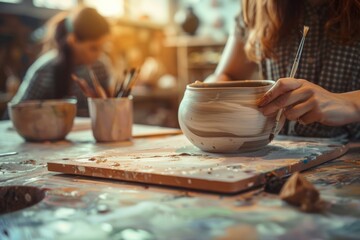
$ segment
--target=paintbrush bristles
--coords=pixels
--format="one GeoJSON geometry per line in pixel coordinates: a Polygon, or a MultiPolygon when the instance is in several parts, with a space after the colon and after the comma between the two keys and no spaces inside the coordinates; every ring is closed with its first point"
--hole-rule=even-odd
{"type": "Polygon", "coordinates": [[[309,30],[309,27],[308,26],[304,26],[303,33],[303,37],[307,37],[306,36],[309,30]]]}
{"type": "Polygon", "coordinates": [[[71,77],[74,82],[78,84],[83,93],[86,97],[97,98],[99,97],[104,99],[108,98],[129,97],[130,94],[133,87],[136,83],[139,77],[140,68],[131,68],[130,71],[124,70],[124,80],[119,84],[117,80],[112,89],[106,89],[109,93],[108,95],[105,90],[101,85],[96,76],[91,68],[89,68],[89,75],[92,82],[93,88],[90,87],[84,79],[80,78],[76,75],[72,73],[71,77]]]}
{"type": "Polygon", "coordinates": [[[135,83],[137,80],[139,75],[140,69],[134,69],[130,71],[132,72],[132,73],[131,77],[127,83],[127,85],[125,87],[123,93],[122,91],[120,97],[128,97],[130,95],[132,88],[135,84],[135,83]]]}

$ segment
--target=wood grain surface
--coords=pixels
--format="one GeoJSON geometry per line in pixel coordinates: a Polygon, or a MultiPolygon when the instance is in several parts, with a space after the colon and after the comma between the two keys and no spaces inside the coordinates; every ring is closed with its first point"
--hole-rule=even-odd
{"type": "Polygon", "coordinates": [[[295,138],[278,138],[271,144],[258,151],[238,154],[216,154],[203,152],[191,144],[183,135],[157,139],[145,145],[138,143],[128,147],[111,149],[94,154],[80,156],[74,159],[58,161],[48,163],[48,170],[71,174],[156,184],[225,193],[232,193],[246,190],[260,185],[265,182],[265,175],[270,172],[274,172],[279,176],[286,176],[297,171],[302,171],[318,165],[338,157],[346,152],[347,147],[339,142],[319,142],[313,139],[295,138]]]}

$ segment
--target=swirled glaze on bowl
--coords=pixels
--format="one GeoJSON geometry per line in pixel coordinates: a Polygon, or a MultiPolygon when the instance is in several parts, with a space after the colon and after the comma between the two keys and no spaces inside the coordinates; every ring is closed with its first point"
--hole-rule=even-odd
{"type": "Polygon", "coordinates": [[[229,82],[207,83],[196,82],[187,86],[183,99],[180,105],[178,114],[180,127],[187,138],[196,146],[204,151],[213,152],[236,152],[256,150],[268,144],[269,142],[268,138],[275,120],[275,116],[269,117],[264,116],[259,110],[256,103],[271,87],[275,81],[267,80],[250,80],[248,81],[235,81],[229,82]]]}
{"type": "Polygon", "coordinates": [[[28,141],[51,141],[62,140],[71,130],[73,125],[73,121],[76,115],[76,99],[64,99],[60,100],[31,100],[18,103],[9,103],[8,106],[9,114],[15,129],[22,137],[28,141]]]}

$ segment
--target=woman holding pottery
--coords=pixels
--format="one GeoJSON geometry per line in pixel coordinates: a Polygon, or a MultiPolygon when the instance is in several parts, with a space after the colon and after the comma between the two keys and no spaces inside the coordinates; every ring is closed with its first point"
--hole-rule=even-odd
{"type": "Polygon", "coordinates": [[[28,70],[20,87],[12,102],[18,102],[26,100],[43,99],[58,99],[76,96],[78,103],[78,116],[84,116],[88,115],[87,101],[81,90],[72,79],[71,75],[75,74],[85,80],[90,84],[91,83],[89,71],[93,71],[99,81],[104,87],[107,83],[108,75],[107,70],[103,62],[99,61],[105,43],[110,30],[107,20],[98,13],[94,8],[82,7],[64,16],[63,13],[49,21],[47,30],[51,35],[51,41],[43,47],[46,49],[44,54],[34,62],[28,70]],[[51,32],[52,25],[55,25],[54,31],[51,32]]]}
{"type": "Polygon", "coordinates": [[[278,80],[272,88],[258,103],[260,109],[265,116],[275,114],[279,109],[284,108],[284,114],[288,120],[280,133],[312,137],[346,137],[360,140],[360,7],[360,0],[309,0],[301,1],[251,0],[242,0],[242,11],[236,21],[237,25],[236,30],[229,38],[218,66],[214,74],[206,78],[207,83],[213,81],[250,79],[258,67],[264,79],[273,79],[278,80]],[[286,78],[289,74],[302,34],[303,25],[310,26],[295,79],[286,78]]]}

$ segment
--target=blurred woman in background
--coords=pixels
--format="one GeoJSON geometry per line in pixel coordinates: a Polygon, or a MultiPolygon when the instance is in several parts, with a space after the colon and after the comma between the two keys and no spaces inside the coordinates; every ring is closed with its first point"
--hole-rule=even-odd
{"type": "Polygon", "coordinates": [[[260,110],[266,115],[274,115],[281,107],[285,109],[284,114],[288,120],[282,130],[282,134],[297,135],[311,137],[344,137],[360,139],[360,12],[360,0],[312,0],[296,1],[286,0],[282,1],[272,0],[242,0],[242,11],[238,18],[236,31],[229,38],[218,66],[214,74],[208,77],[205,81],[234,80],[250,79],[259,65],[261,74],[264,79],[279,80],[267,94],[259,102],[260,110]],[[288,78],[302,34],[303,25],[309,26],[309,31],[307,35],[299,67],[295,79],[288,78]]]}
{"type": "Polygon", "coordinates": [[[99,59],[103,51],[104,44],[106,43],[110,30],[107,20],[98,13],[94,8],[83,7],[77,9],[70,13],[64,15],[63,13],[51,20],[47,27],[47,31],[49,31],[51,36],[51,41],[44,45],[44,54],[34,62],[28,70],[20,87],[12,102],[18,102],[26,100],[45,99],[58,99],[72,97],[76,97],[78,101],[78,116],[88,116],[88,111],[86,98],[76,83],[72,80],[71,75],[74,74],[87,81],[91,87],[91,78],[89,74],[89,70],[94,72],[101,85],[106,88],[108,79],[108,71],[104,64],[99,59]],[[53,25],[55,26],[52,32],[53,25]]]}

